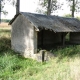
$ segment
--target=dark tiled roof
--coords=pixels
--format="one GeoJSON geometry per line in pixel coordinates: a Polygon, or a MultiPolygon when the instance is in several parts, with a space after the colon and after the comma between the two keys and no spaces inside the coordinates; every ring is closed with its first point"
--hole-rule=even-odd
{"type": "MultiPolygon", "coordinates": [[[[35,27],[36,28],[40,30],[41,29],[46,29],[53,30],[55,32],[80,32],[80,21],[74,18],[67,18],[56,16],[50,16],[39,14],[30,13],[24,12],[19,13],[24,16],[25,16],[25,18],[29,20],[35,27]]],[[[16,19],[16,15],[11,21],[10,24],[12,24],[12,22],[16,19]]]]}

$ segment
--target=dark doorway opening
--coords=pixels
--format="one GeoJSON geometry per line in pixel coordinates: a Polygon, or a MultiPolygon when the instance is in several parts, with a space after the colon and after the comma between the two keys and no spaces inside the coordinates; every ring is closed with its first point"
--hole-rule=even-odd
{"type": "Polygon", "coordinates": [[[56,33],[52,31],[48,30],[40,30],[42,31],[38,32],[38,37],[37,42],[38,46],[37,44],[39,50],[39,48],[44,49],[48,49],[46,50],[54,48],[57,44],[61,43],[61,33],[56,33]]]}

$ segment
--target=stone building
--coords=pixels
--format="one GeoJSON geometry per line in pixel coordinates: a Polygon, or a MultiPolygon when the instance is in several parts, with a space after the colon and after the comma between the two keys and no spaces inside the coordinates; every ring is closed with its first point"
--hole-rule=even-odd
{"type": "Polygon", "coordinates": [[[55,45],[59,43],[63,43],[61,44],[65,45],[65,35],[66,37],[67,33],[70,33],[70,42],[75,43],[76,43],[80,44],[80,21],[74,18],[67,18],[56,16],[49,16],[40,14],[30,13],[24,12],[22,12],[18,14],[14,16],[14,17],[10,22],[9,24],[12,25],[11,36],[11,41],[12,49],[19,52],[26,57],[29,57],[34,58],[35,56],[36,53],[37,55],[37,49],[39,48],[46,49],[51,48],[55,45]]]}

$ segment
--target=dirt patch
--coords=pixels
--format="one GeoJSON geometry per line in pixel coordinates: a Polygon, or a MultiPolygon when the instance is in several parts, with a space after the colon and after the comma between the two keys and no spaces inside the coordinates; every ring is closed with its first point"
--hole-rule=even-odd
{"type": "Polygon", "coordinates": [[[8,25],[8,23],[1,23],[0,25],[0,29],[11,29],[11,27],[12,26],[8,25]]]}
{"type": "Polygon", "coordinates": [[[1,22],[0,27],[8,27],[8,23],[2,23],[1,22]]]}

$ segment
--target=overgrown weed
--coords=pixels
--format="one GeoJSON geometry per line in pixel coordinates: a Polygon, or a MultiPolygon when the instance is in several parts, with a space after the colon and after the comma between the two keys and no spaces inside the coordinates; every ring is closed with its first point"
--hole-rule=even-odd
{"type": "Polygon", "coordinates": [[[34,60],[30,59],[27,58],[27,59],[19,55],[19,53],[15,52],[12,50],[11,49],[11,41],[10,39],[11,37],[9,29],[8,31],[4,30],[0,30],[0,80],[66,80],[64,79],[69,80],[79,80],[80,78],[80,45],[70,46],[63,48],[55,49],[50,51],[57,55],[55,58],[47,62],[41,63],[34,60]]]}

